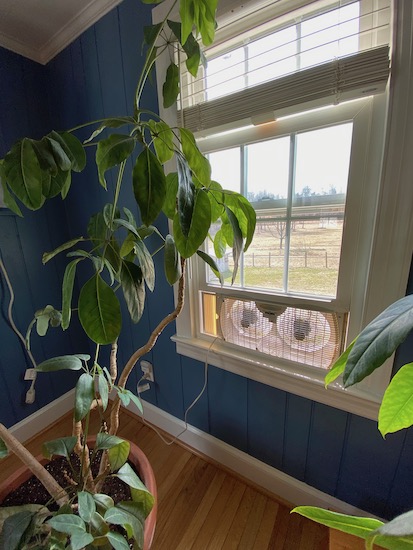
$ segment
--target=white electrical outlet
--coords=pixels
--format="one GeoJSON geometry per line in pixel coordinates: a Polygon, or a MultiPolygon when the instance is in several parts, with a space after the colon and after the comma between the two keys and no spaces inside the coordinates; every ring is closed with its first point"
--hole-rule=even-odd
{"type": "Polygon", "coordinates": [[[154,380],[153,365],[148,361],[143,360],[142,362],[141,360],[141,369],[145,376],[143,377],[147,380],[151,382],[154,382],[154,380]]]}
{"type": "Polygon", "coordinates": [[[27,368],[25,372],[24,379],[26,381],[30,381],[35,380],[37,375],[37,371],[33,368],[27,368]]]}

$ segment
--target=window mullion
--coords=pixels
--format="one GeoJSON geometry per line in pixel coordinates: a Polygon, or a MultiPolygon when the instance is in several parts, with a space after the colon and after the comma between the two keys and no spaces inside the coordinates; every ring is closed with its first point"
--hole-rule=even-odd
{"type": "MultiPolygon", "coordinates": [[[[240,192],[243,196],[247,197],[248,185],[247,177],[248,169],[248,156],[247,147],[241,145],[240,150],[240,164],[241,162],[240,171],[240,179],[241,177],[240,186],[240,192]]],[[[240,264],[239,268],[241,289],[245,286],[245,275],[244,270],[245,266],[244,257],[244,253],[242,250],[240,257],[240,264]]]]}
{"type": "Polygon", "coordinates": [[[284,261],[283,284],[284,292],[288,291],[289,264],[290,254],[291,221],[293,192],[294,188],[296,159],[296,134],[292,133],[290,137],[290,149],[289,166],[288,187],[288,191],[286,211],[286,231],[285,242],[284,261]]]}

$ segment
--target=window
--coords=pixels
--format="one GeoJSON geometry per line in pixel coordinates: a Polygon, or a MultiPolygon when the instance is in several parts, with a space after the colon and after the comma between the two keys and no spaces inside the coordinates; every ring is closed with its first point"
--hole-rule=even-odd
{"type": "MultiPolygon", "coordinates": [[[[209,156],[213,177],[227,188],[242,192],[253,204],[257,213],[257,231],[251,247],[242,258],[239,273],[231,286],[231,254],[210,241],[204,245],[221,262],[226,276],[223,288],[203,263],[192,263],[189,293],[190,306],[177,323],[177,351],[215,365],[280,388],[375,419],[380,398],[392,367],[355,389],[344,391],[339,385],[326,391],[323,384],[325,372],[344,345],[353,339],[365,323],[395,299],[404,294],[413,246],[398,212],[408,213],[404,203],[413,204],[413,195],[408,189],[408,177],[392,178],[391,165],[395,170],[405,146],[397,143],[396,131],[390,127],[386,143],[391,6],[388,0],[290,2],[258,0],[236,7],[225,0],[217,43],[206,52],[208,68],[195,79],[183,78],[180,105],[176,117],[195,132],[200,149],[209,156]]],[[[398,101],[391,97],[391,114],[403,128],[408,123],[399,109],[410,101],[403,87],[410,78],[408,65],[394,88],[398,101]]],[[[395,13],[405,30],[399,29],[397,40],[401,40],[413,15],[395,13]]],[[[214,227],[212,238],[216,237],[224,228],[214,227]]]]}

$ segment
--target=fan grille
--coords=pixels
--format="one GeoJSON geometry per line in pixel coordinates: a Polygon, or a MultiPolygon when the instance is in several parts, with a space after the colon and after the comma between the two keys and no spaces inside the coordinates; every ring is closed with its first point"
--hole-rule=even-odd
{"type": "Polygon", "coordinates": [[[288,307],[281,313],[277,315],[268,315],[256,306],[255,302],[224,297],[220,314],[220,323],[223,336],[227,341],[245,348],[254,349],[264,353],[307,365],[324,369],[329,369],[340,353],[340,330],[338,317],[336,313],[328,313],[304,309],[288,307]]]}

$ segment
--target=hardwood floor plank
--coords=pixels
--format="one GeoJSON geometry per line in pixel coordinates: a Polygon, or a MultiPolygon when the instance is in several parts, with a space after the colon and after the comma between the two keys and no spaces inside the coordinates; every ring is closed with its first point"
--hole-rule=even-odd
{"type": "Polygon", "coordinates": [[[208,550],[221,550],[225,548],[225,541],[228,530],[228,526],[231,525],[242,500],[246,487],[243,483],[237,481],[237,482],[229,497],[223,513],[212,538],[209,543],[208,550]]]}
{"type": "Polygon", "coordinates": [[[251,550],[254,544],[259,532],[259,530],[266,506],[267,502],[267,497],[259,493],[256,493],[251,513],[245,526],[244,532],[239,544],[238,547],[239,550],[251,550]]]}
{"type": "Polygon", "coordinates": [[[260,525],[258,531],[254,544],[251,546],[251,550],[261,550],[270,549],[270,542],[279,507],[278,503],[271,499],[267,498],[267,500],[262,520],[260,525]]]}
{"type": "Polygon", "coordinates": [[[255,496],[255,490],[252,488],[247,486],[243,496],[243,498],[237,511],[236,516],[229,528],[224,544],[225,550],[236,550],[242,537],[246,525],[251,512],[255,496]]]}

